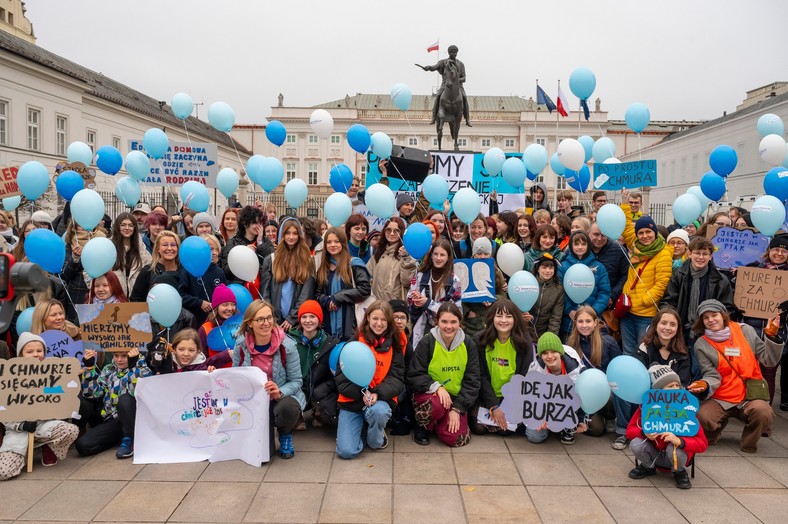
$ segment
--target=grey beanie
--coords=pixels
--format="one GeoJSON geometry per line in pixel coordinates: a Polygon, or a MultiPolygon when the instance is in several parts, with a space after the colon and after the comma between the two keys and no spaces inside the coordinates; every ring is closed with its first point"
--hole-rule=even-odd
{"type": "Polygon", "coordinates": [[[193,218],[192,226],[195,231],[198,225],[204,223],[208,223],[211,227],[212,231],[216,231],[216,227],[212,216],[205,212],[201,212],[196,214],[193,218]]]}
{"type": "Polygon", "coordinates": [[[33,334],[29,332],[23,332],[19,337],[17,344],[16,353],[19,356],[21,356],[22,351],[25,346],[29,343],[34,342],[40,342],[46,350],[46,343],[43,338],[38,335],[33,334]]]}
{"type": "Polygon", "coordinates": [[[650,376],[652,389],[663,389],[668,385],[675,382],[681,383],[680,378],[676,372],[671,367],[664,365],[654,364],[647,370],[650,376]]]}
{"type": "Polygon", "coordinates": [[[408,193],[403,192],[398,194],[396,198],[396,209],[399,210],[399,208],[408,203],[413,204],[413,197],[408,193]]]}

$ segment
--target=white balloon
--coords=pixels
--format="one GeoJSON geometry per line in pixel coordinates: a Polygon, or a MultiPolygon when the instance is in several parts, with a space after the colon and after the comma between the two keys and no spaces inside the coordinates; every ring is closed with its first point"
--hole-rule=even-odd
{"type": "Polygon", "coordinates": [[[620,160],[614,157],[611,157],[603,161],[604,164],[620,164],[621,162],[620,160]]]}
{"type": "Polygon", "coordinates": [[[774,134],[766,135],[760,142],[759,147],[759,153],[762,159],[768,164],[773,166],[777,166],[781,164],[785,158],[788,147],[785,140],[781,136],[774,134]]]}
{"type": "Polygon", "coordinates": [[[312,129],[319,137],[328,139],[332,133],[334,124],[333,119],[330,113],[323,109],[317,109],[310,115],[310,125],[312,129]]]}
{"type": "Polygon", "coordinates": [[[557,151],[559,161],[567,168],[575,171],[579,171],[585,163],[585,150],[582,144],[578,141],[574,139],[563,139],[559,145],[557,151]]]}
{"type": "Polygon", "coordinates": [[[496,259],[499,267],[506,275],[511,276],[518,271],[523,270],[524,264],[524,253],[520,247],[513,243],[504,243],[499,248],[497,252],[496,259]]]}
{"type": "Polygon", "coordinates": [[[237,277],[247,282],[253,281],[256,277],[260,268],[260,266],[256,252],[247,246],[241,245],[233,247],[228,255],[228,265],[232,273],[237,277]]]}

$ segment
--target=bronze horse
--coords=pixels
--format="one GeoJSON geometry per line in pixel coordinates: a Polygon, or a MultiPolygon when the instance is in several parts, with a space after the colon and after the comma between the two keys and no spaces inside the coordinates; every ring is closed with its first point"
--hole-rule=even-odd
{"type": "Polygon", "coordinates": [[[457,141],[461,122],[463,114],[463,97],[460,89],[459,76],[459,72],[455,64],[451,61],[446,62],[444,77],[445,81],[444,88],[440,98],[436,124],[438,144],[438,149],[441,150],[441,145],[444,123],[448,122],[450,127],[450,133],[451,137],[454,142],[454,150],[458,152],[459,148],[457,141]]]}

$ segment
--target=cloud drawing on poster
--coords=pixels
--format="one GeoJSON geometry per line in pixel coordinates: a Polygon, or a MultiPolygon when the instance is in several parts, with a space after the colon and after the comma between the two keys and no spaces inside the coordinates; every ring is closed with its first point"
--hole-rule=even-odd
{"type": "Polygon", "coordinates": [[[85,304],[80,308],[79,313],[79,317],[80,323],[87,323],[92,321],[96,319],[100,314],[104,307],[104,304],[85,304]]]}
{"type": "Polygon", "coordinates": [[[150,318],[150,314],[147,312],[141,312],[133,315],[129,321],[129,326],[133,329],[143,332],[148,333],[152,333],[152,330],[150,318]]]}

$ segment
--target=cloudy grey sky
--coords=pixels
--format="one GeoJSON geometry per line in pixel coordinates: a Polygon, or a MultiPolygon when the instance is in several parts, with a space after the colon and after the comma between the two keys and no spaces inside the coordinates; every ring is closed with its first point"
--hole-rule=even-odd
{"type": "Polygon", "coordinates": [[[623,118],[627,105],[638,100],[650,107],[652,119],[709,119],[734,110],[746,91],[772,82],[788,80],[788,54],[784,46],[787,0],[640,0],[480,1],[346,0],[325,1],[181,0],[26,0],[27,10],[40,46],[122,82],[153,97],[169,101],[174,93],[183,91],[205,104],[199,115],[205,120],[209,104],[220,99],[234,107],[238,124],[261,123],[281,91],[289,106],[310,106],[356,93],[388,93],[393,84],[404,81],[415,94],[429,94],[436,81],[435,74],[420,71],[412,63],[434,63],[438,56],[425,48],[440,37],[442,57],[449,44],[457,44],[467,70],[469,95],[535,95],[536,78],[554,100],[559,78],[574,108],[577,102],[568,89],[569,74],[580,65],[594,70],[598,84],[592,99],[598,96],[611,118],[623,118]]]}

